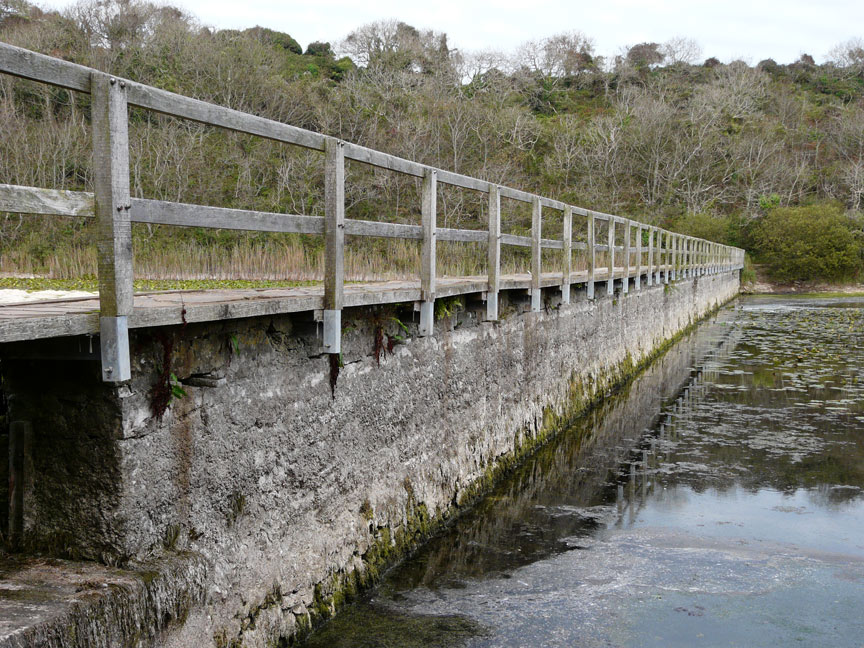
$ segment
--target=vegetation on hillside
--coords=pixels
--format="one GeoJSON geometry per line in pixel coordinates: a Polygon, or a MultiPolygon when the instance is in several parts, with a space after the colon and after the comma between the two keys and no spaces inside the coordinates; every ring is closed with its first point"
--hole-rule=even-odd
{"type": "MultiPolygon", "coordinates": [[[[445,35],[390,21],[361,26],[337,43],[312,43],[305,49],[290,35],[260,27],[242,31],[209,29],[178,9],[136,0],[87,0],[63,12],[46,12],[22,0],[0,0],[0,40],[152,85],[335,136],[421,162],[744,247],[779,278],[847,280],[861,275],[864,233],[860,212],[864,207],[864,42],[839,44],[826,64],[817,65],[807,54],[792,64],[703,61],[697,46],[687,39],[633,45],[612,59],[598,56],[589,37],[573,31],[525,44],[513,53],[468,53],[452,48],[445,35]]],[[[322,214],[323,179],[321,154],[137,110],[130,112],[131,178],[135,196],[299,214],[322,214]]],[[[3,76],[0,80],[0,182],[92,191],[88,96],[3,76]]],[[[310,278],[320,271],[323,240],[313,237],[135,226],[136,273],[148,276],[184,276],[310,278]]],[[[0,214],[0,271],[48,272],[61,278],[96,272],[92,230],[84,221],[0,214]]],[[[418,181],[350,163],[346,198],[349,217],[419,223],[418,181]]],[[[418,268],[419,250],[415,242],[350,241],[348,271],[353,277],[409,274],[418,268]]],[[[484,227],[484,199],[470,191],[441,187],[439,224],[448,227],[484,227]]],[[[440,268],[443,273],[483,272],[485,251],[465,244],[442,244],[440,268]]],[[[525,233],[530,223],[529,207],[505,202],[505,231],[525,233]]],[[[508,251],[510,267],[525,267],[521,253],[508,251]]],[[[556,223],[551,220],[546,232],[555,237],[556,223]]]]}

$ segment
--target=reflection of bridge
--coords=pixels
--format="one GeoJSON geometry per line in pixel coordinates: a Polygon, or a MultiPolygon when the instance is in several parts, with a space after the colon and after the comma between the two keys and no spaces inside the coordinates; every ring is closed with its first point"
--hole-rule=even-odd
{"type": "Polygon", "coordinates": [[[594,297],[594,283],[603,280],[610,295],[617,279],[624,291],[661,281],[739,269],[742,265],[743,251],[619,217],[571,206],[562,202],[425,165],[292,126],[160,90],[57,59],[0,43],[0,72],[91,94],[95,193],[0,185],[0,211],[57,216],[90,216],[98,220],[99,274],[100,300],[60,300],[48,304],[7,306],[0,309],[0,342],[100,333],[103,380],[120,383],[131,377],[127,329],[195,321],[205,321],[303,311],[318,311],[324,326],[322,351],[336,355],[341,349],[341,312],[343,307],[414,301],[420,313],[420,335],[432,334],[435,298],[480,292],[486,302],[486,320],[498,320],[499,290],[529,290],[532,311],[542,310],[543,289],[560,296],[560,303],[570,303],[572,286],[584,284],[588,298],[594,297]],[[128,129],[128,106],[132,106],[324,152],[325,217],[268,213],[133,198],[130,193],[128,129]],[[131,222],[193,227],[318,234],[326,238],[325,276],[322,288],[243,291],[214,291],[132,296],[131,222]],[[414,225],[345,219],[345,159],[422,179],[422,224],[414,225]],[[419,239],[423,252],[419,281],[344,286],[344,235],[419,239]],[[488,194],[488,228],[482,231],[436,227],[436,198],[438,182],[488,194]],[[443,280],[436,277],[436,241],[458,241],[485,244],[488,249],[488,276],[443,280]],[[501,233],[501,197],[532,204],[531,237],[501,233]],[[501,275],[501,245],[523,246],[531,249],[530,275],[501,275]],[[561,238],[543,238],[543,208],[563,212],[561,238]],[[542,249],[560,250],[563,272],[551,274],[542,272],[542,249]],[[585,270],[574,271],[573,253],[581,254],[585,270]]]}

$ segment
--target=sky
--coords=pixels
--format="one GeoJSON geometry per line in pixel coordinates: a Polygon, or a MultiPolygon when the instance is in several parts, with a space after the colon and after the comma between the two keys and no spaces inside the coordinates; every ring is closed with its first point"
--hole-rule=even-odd
{"type": "MultiPolygon", "coordinates": [[[[418,2],[407,0],[289,0],[281,2],[251,0],[155,0],[183,8],[209,27],[240,29],[259,25],[288,33],[304,46],[313,41],[337,41],[359,26],[376,20],[395,18],[416,27],[446,32],[451,46],[466,51],[490,49],[510,51],[526,40],[538,39],[564,31],[579,30],[594,40],[598,54],[609,56],[619,53],[622,47],[642,42],[663,42],[678,35],[695,39],[702,48],[703,58],[714,56],[723,61],[742,59],[754,63],[769,57],[780,63],[794,62],[805,51],[821,63],[836,44],[864,34],[864,0],[730,0],[706,2],[702,0],[500,0],[441,0],[418,2]]],[[[62,7],[75,3],[71,0],[46,1],[47,6],[62,7]]]]}

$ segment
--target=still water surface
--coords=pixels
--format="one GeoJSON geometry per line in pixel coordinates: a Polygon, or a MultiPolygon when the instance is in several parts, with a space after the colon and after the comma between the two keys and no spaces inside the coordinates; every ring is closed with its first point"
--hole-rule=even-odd
{"type": "Polygon", "coordinates": [[[388,574],[382,585],[311,637],[308,646],[351,647],[636,646],[799,646],[864,647],[864,299],[741,298],[679,343],[625,389],[523,465],[515,474],[416,556],[388,574]]]}

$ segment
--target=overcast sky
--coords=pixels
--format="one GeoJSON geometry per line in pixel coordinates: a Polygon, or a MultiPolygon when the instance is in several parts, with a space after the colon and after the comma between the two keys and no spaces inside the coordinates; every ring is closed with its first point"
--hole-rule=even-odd
{"type": "MultiPolygon", "coordinates": [[[[753,63],[770,57],[781,63],[792,62],[804,51],[820,62],[835,44],[864,34],[864,0],[731,0],[706,2],[698,0],[493,0],[442,0],[419,2],[400,0],[311,0],[279,2],[264,0],[166,0],[198,17],[203,24],[220,28],[243,28],[260,25],[289,33],[305,47],[311,41],[337,41],[358,26],[378,19],[395,18],[419,28],[430,28],[448,34],[451,46],[465,50],[495,49],[510,50],[523,41],[577,29],[594,39],[599,55],[616,54],[622,46],[648,41],[661,42],[676,36],[692,37],[701,45],[704,59],[712,55],[724,61],[740,57],[753,63]]],[[[47,0],[47,6],[65,6],[74,3],[67,0],[47,0]]]]}

